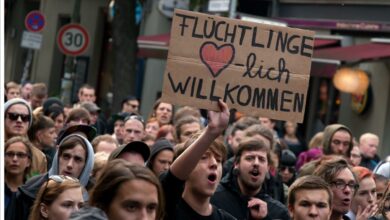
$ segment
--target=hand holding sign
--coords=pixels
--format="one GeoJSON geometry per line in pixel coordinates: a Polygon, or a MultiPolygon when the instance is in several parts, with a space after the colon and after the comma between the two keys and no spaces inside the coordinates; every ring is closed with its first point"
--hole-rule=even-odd
{"type": "Polygon", "coordinates": [[[188,105],[200,108],[218,111],[218,100],[221,99],[231,107],[243,113],[259,113],[263,116],[275,119],[302,122],[305,108],[314,38],[314,32],[283,27],[279,27],[231,19],[181,10],[175,10],[173,18],[169,53],[164,78],[162,100],[175,104],[188,105]]]}

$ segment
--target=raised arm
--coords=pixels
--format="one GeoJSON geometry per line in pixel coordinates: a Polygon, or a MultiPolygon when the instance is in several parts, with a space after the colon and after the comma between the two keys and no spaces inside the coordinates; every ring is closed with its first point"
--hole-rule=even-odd
{"type": "Polygon", "coordinates": [[[227,104],[220,99],[219,102],[220,112],[209,111],[208,114],[209,122],[207,126],[199,137],[173,162],[170,168],[171,173],[178,178],[182,180],[186,180],[192,171],[196,166],[198,162],[214,140],[226,129],[228,124],[230,113],[227,104]]]}

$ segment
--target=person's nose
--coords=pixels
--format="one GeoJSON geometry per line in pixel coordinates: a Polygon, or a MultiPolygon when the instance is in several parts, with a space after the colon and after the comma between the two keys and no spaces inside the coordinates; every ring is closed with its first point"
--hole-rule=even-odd
{"type": "Polygon", "coordinates": [[[17,161],[18,159],[18,157],[15,153],[12,158],[13,161],[17,161]]]}
{"type": "Polygon", "coordinates": [[[253,161],[253,163],[255,166],[259,166],[260,162],[260,159],[257,157],[255,157],[253,161]]]}
{"type": "Polygon", "coordinates": [[[168,170],[170,166],[169,163],[164,163],[163,166],[164,171],[168,170]]]}
{"type": "Polygon", "coordinates": [[[213,156],[211,156],[209,160],[209,164],[211,168],[217,168],[217,163],[218,165],[217,159],[213,156]]]}
{"type": "Polygon", "coordinates": [[[79,210],[80,209],[78,205],[77,204],[73,206],[73,210],[71,211],[75,212],[79,210]]]}
{"type": "Polygon", "coordinates": [[[376,193],[371,193],[370,191],[368,201],[371,205],[372,204],[375,202],[376,198],[376,193]]]}
{"type": "Polygon", "coordinates": [[[288,168],[286,168],[282,170],[283,175],[284,174],[288,174],[289,173],[288,168]]]}
{"type": "Polygon", "coordinates": [[[315,205],[311,205],[309,209],[309,214],[311,217],[315,217],[318,216],[318,209],[315,205]]]}
{"type": "Polygon", "coordinates": [[[70,170],[73,166],[73,159],[69,159],[67,162],[67,168],[70,168],[70,170]]]}
{"type": "Polygon", "coordinates": [[[139,212],[139,218],[137,219],[144,220],[148,220],[148,216],[147,209],[146,208],[142,208],[139,212]]]}
{"type": "Polygon", "coordinates": [[[343,190],[344,193],[347,194],[351,194],[353,190],[350,186],[346,185],[343,190]]]}

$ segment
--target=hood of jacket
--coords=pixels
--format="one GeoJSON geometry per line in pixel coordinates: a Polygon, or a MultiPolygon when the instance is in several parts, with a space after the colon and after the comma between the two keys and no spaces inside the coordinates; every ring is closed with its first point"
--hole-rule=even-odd
{"type": "Polygon", "coordinates": [[[329,155],[333,154],[332,150],[331,149],[331,140],[333,136],[337,131],[342,130],[343,130],[347,131],[350,135],[351,136],[349,148],[347,152],[347,156],[349,157],[350,152],[353,146],[352,135],[352,133],[349,128],[344,125],[340,124],[330,124],[332,125],[328,125],[324,130],[322,146],[323,146],[323,151],[324,155],[329,155]]]}
{"type": "Polygon", "coordinates": [[[19,187],[19,190],[27,196],[34,200],[35,200],[37,194],[43,184],[47,181],[48,177],[47,173],[45,174],[43,174],[35,176],[29,179],[26,183],[19,187]]]}
{"type": "MultiPolygon", "coordinates": [[[[72,137],[76,136],[80,138],[84,143],[87,148],[86,159],[84,167],[78,179],[79,179],[80,182],[82,186],[86,187],[88,183],[93,167],[94,163],[94,152],[93,148],[91,144],[86,138],[81,135],[77,134],[71,134],[64,138],[59,145],[59,148],[61,148],[62,144],[67,140],[72,137]]],[[[58,175],[59,173],[59,151],[58,149],[53,159],[51,168],[48,172],[49,176],[54,175],[58,175]]]]}

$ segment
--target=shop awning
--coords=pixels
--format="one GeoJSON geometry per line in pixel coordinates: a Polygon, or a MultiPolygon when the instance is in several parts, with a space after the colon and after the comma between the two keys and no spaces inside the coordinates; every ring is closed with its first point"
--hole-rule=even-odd
{"type": "Polygon", "coordinates": [[[314,50],[313,59],[319,59],[325,62],[328,61],[332,62],[333,61],[338,61],[347,63],[351,63],[360,62],[368,60],[376,60],[390,57],[390,44],[384,43],[369,43],[365,44],[362,44],[345,47],[337,47],[329,48],[314,50]]]}
{"type": "Polygon", "coordinates": [[[318,39],[316,38],[314,42],[314,47],[315,49],[320,48],[332,46],[337,46],[339,44],[340,40],[334,39],[318,39]]]}
{"type": "Polygon", "coordinates": [[[139,36],[137,41],[139,50],[138,51],[137,56],[139,57],[148,58],[154,58],[165,59],[167,56],[169,45],[170,34],[168,33],[169,34],[164,34],[148,36],[139,36]]]}

